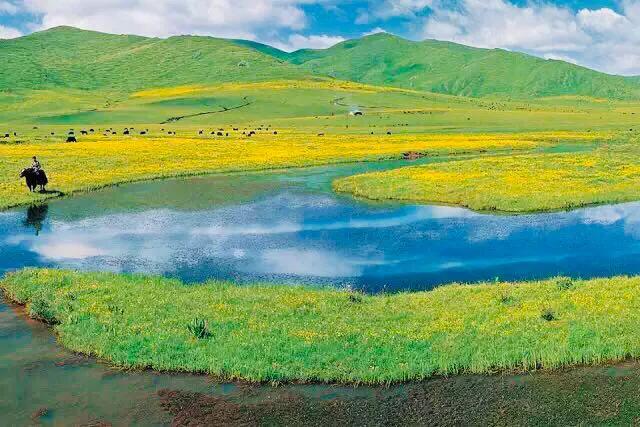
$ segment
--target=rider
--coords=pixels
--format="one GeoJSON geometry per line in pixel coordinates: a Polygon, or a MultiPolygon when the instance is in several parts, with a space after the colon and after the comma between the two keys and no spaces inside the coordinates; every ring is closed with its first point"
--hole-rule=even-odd
{"type": "Polygon", "coordinates": [[[35,172],[40,172],[40,171],[42,168],[40,163],[34,155],[32,159],[32,163],[31,167],[34,171],[35,172]]]}

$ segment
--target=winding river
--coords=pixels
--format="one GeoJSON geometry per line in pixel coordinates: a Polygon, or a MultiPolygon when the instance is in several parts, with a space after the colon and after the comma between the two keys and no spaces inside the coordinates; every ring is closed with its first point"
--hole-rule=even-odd
{"type": "MultiPolygon", "coordinates": [[[[353,287],[368,292],[422,290],[452,282],[532,279],[560,275],[587,277],[640,273],[640,203],[594,207],[567,212],[511,216],[482,214],[456,207],[364,202],[332,193],[331,181],[340,176],[399,166],[400,161],[235,175],[214,176],[131,184],[55,201],[47,205],[0,212],[0,273],[30,265],[158,274],[195,282],[211,279],[227,279],[242,283],[260,281],[353,287]]],[[[31,422],[58,424],[167,424],[188,416],[212,423],[230,420],[244,424],[342,420],[346,423],[418,423],[434,416],[457,422],[500,422],[507,415],[529,422],[541,414],[534,407],[509,415],[510,405],[548,401],[549,408],[568,409],[560,403],[571,396],[551,386],[574,382],[577,388],[594,387],[590,399],[620,399],[637,392],[640,380],[630,384],[618,379],[640,370],[634,362],[607,368],[582,368],[551,374],[463,377],[385,388],[355,388],[314,385],[273,387],[212,383],[204,376],[170,375],[145,372],[127,373],[114,370],[94,360],[73,355],[58,347],[50,329],[25,319],[20,308],[0,303],[0,418],[19,425],[31,422]],[[479,405],[474,411],[464,411],[475,402],[479,405]]],[[[548,414],[560,422],[563,411],[548,414]]],[[[575,406],[573,417],[585,408],[575,406]]]]}

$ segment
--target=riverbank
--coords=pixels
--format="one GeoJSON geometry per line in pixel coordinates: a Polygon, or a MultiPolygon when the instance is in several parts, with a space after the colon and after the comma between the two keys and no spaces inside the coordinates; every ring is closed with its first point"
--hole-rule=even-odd
{"type": "MultiPolygon", "coordinates": [[[[48,199],[125,183],[162,178],[232,172],[253,171],[399,158],[406,152],[417,151],[429,156],[437,156],[494,152],[518,152],[565,141],[593,141],[597,134],[564,132],[551,133],[472,135],[318,135],[271,129],[269,133],[263,131],[250,138],[233,131],[229,137],[195,137],[159,135],[156,131],[146,136],[103,135],[99,134],[80,136],[78,143],[64,143],[59,140],[0,144],[0,209],[40,202],[48,199]],[[47,194],[29,193],[22,179],[17,178],[20,170],[29,164],[32,155],[37,155],[49,175],[50,183],[47,194]]],[[[193,135],[198,130],[188,130],[193,135]]]]}
{"type": "Polygon", "coordinates": [[[60,343],[73,351],[93,355],[121,367],[206,373],[226,379],[379,384],[423,379],[435,375],[494,372],[498,370],[525,370],[617,361],[640,355],[640,333],[636,327],[640,320],[640,277],[622,277],[584,281],[554,279],[540,282],[445,286],[429,292],[368,296],[341,290],[267,285],[239,286],[220,282],[189,286],[175,280],[154,277],[30,269],[8,275],[0,284],[8,299],[26,305],[31,315],[54,324],[60,343]]]}
{"type": "Polygon", "coordinates": [[[631,160],[638,157],[637,143],[624,143],[602,144],[592,151],[568,153],[532,153],[509,156],[488,156],[466,160],[401,168],[387,171],[362,174],[339,179],[333,185],[335,191],[370,200],[392,200],[427,203],[439,203],[464,207],[477,211],[497,211],[509,213],[537,212],[574,209],[580,207],[609,203],[621,203],[640,199],[640,168],[631,160]]]}

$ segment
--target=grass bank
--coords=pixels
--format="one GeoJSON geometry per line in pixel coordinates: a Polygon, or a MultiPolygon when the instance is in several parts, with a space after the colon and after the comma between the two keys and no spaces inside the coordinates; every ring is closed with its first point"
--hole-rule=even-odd
{"type": "Polygon", "coordinates": [[[57,195],[91,190],[110,185],[156,178],[223,172],[248,171],[307,166],[345,162],[398,158],[406,151],[420,151],[432,155],[443,155],[511,150],[526,150],[545,144],[555,143],[559,139],[580,140],[593,138],[592,134],[572,133],[553,133],[478,135],[333,135],[321,136],[284,130],[259,130],[251,139],[241,134],[242,130],[227,129],[230,137],[186,136],[181,134],[197,135],[198,129],[182,130],[178,136],[161,135],[158,131],[146,136],[104,136],[100,134],[80,137],[79,143],[63,143],[57,138],[50,142],[47,138],[39,142],[0,143],[0,209],[40,201],[57,195]],[[22,180],[18,178],[20,170],[29,165],[32,155],[38,156],[49,176],[51,194],[30,194],[22,180]]]}
{"type": "Polygon", "coordinates": [[[69,349],[103,358],[121,367],[208,373],[230,379],[265,381],[308,381],[382,383],[422,379],[436,374],[485,373],[503,369],[529,370],[587,363],[592,364],[640,356],[640,277],[621,277],[583,281],[556,279],[538,282],[445,286],[429,292],[368,296],[340,290],[267,285],[243,286],[217,282],[188,286],[176,280],[139,276],[30,269],[7,275],[0,283],[8,299],[27,305],[32,316],[54,323],[61,344],[69,349]]]}
{"type": "Polygon", "coordinates": [[[633,160],[640,154],[636,144],[631,143],[615,144],[601,144],[594,151],[567,153],[538,153],[507,156],[486,156],[473,159],[403,168],[387,171],[357,175],[337,180],[333,186],[336,191],[374,200],[397,200],[453,204],[481,211],[526,212],[568,209],[589,205],[632,201],[640,199],[640,165],[633,160]]]}

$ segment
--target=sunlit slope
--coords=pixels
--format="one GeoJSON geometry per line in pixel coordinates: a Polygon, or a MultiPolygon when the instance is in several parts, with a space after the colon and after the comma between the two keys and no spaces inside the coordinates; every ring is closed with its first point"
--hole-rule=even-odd
{"type": "Polygon", "coordinates": [[[383,33],[354,40],[349,40],[325,50],[303,50],[290,54],[289,60],[316,74],[332,76],[341,79],[381,85],[392,85],[455,95],[513,97],[522,98],[565,95],[579,95],[619,99],[640,98],[640,85],[637,79],[608,75],[561,61],[546,60],[524,54],[496,49],[478,49],[452,43],[430,40],[417,43],[383,33]]]}
{"type": "Polygon", "coordinates": [[[290,54],[269,46],[249,41],[227,40],[208,37],[184,36],[161,39],[136,36],[106,34],[66,27],[59,27],[16,39],[0,41],[0,55],[4,60],[0,75],[0,90],[11,91],[22,89],[73,89],[110,91],[116,93],[128,93],[145,88],[232,82],[254,82],[285,79],[294,80],[316,76],[384,86],[393,86],[454,95],[505,97],[525,99],[534,97],[574,95],[614,99],[640,99],[640,79],[608,75],[564,62],[546,60],[524,54],[499,50],[478,49],[447,42],[432,41],[414,42],[386,34],[378,34],[344,42],[325,50],[303,50],[290,54]]]}
{"type": "Polygon", "coordinates": [[[230,40],[187,36],[159,39],[134,36],[105,34],[66,27],[60,27],[16,39],[0,41],[0,57],[4,58],[0,74],[0,90],[65,88],[91,90],[132,91],[150,87],[200,83],[259,81],[281,78],[298,78],[307,73],[296,66],[230,40]]]}

